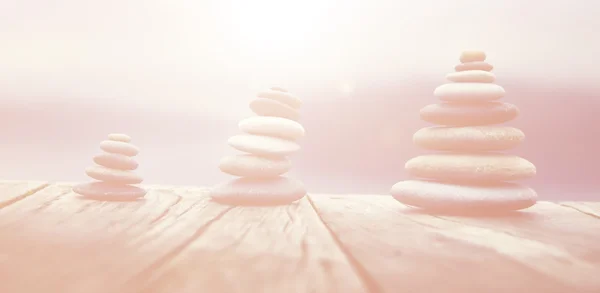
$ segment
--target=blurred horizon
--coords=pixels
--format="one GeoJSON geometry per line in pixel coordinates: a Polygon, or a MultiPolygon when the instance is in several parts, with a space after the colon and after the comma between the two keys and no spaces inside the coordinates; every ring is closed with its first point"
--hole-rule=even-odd
{"type": "Polygon", "coordinates": [[[227,137],[239,133],[236,122],[252,114],[247,105],[259,90],[273,86],[283,86],[304,100],[301,120],[307,131],[300,153],[292,157],[294,168],[291,174],[304,181],[310,192],[357,193],[386,193],[395,182],[405,179],[404,161],[425,152],[412,145],[412,134],[428,124],[419,119],[419,108],[438,102],[433,96],[433,89],[445,82],[445,75],[453,71],[462,50],[476,49],[485,51],[498,81],[508,92],[503,100],[519,106],[522,116],[506,124],[523,130],[527,137],[522,147],[511,151],[535,163],[539,175],[530,182],[543,199],[567,199],[598,198],[595,166],[600,164],[598,118],[600,111],[600,38],[594,37],[600,30],[600,3],[591,0],[565,1],[385,0],[310,0],[302,1],[272,0],[196,0],[107,0],[102,2],[81,0],[0,0],[0,119],[4,142],[0,148],[0,179],[87,181],[84,170],[99,151],[98,144],[111,132],[123,132],[133,136],[133,143],[141,147],[139,173],[146,179],[144,184],[211,185],[232,177],[219,173],[218,162],[222,156],[233,151],[227,144],[227,137]]]}
{"type": "MultiPolygon", "coordinates": [[[[150,184],[210,186],[235,177],[220,172],[218,165],[220,159],[227,154],[239,153],[227,145],[227,138],[240,132],[237,125],[240,120],[253,114],[247,106],[254,96],[249,94],[243,104],[245,111],[236,118],[186,111],[161,111],[153,108],[140,111],[132,105],[93,104],[65,99],[55,99],[51,102],[19,103],[5,103],[0,111],[5,142],[0,149],[0,178],[63,181],[90,181],[83,171],[93,163],[91,157],[100,153],[99,144],[110,132],[123,132],[132,136],[134,144],[142,150],[136,158],[141,164],[137,172],[145,178],[144,184],[150,184]]],[[[301,121],[308,135],[299,141],[302,148],[300,152],[292,156],[293,168],[289,175],[304,181],[311,193],[351,193],[386,194],[394,183],[408,178],[403,165],[409,158],[431,152],[419,149],[412,143],[412,136],[418,129],[432,125],[419,119],[419,110],[426,105],[438,102],[431,90],[440,83],[436,80],[421,80],[410,84],[399,84],[385,87],[377,86],[364,92],[356,92],[360,99],[346,99],[342,94],[333,99],[310,99],[303,104],[301,121]]],[[[598,98],[598,92],[564,89],[559,86],[542,89],[516,81],[506,81],[504,85],[508,95],[501,100],[517,105],[521,111],[519,117],[504,124],[523,130],[527,138],[521,146],[506,152],[520,156],[535,163],[539,175],[522,183],[535,188],[543,199],[597,199],[596,164],[600,159],[597,122],[600,105],[588,97],[598,98]],[[539,96],[544,96],[544,106],[539,103],[539,96]]],[[[314,96],[328,95],[327,90],[315,91],[314,96]]]]}

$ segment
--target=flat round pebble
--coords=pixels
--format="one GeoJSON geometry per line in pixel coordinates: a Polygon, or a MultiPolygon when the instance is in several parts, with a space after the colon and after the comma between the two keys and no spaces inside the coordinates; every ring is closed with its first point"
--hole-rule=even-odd
{"type": "Polygon", "coordinates": [[[260,156],[286,156],[297,152],[301,147],[295,142],[279,138],[247,134],[232,136],[228,141],[228,144],[232,147],[238,150],[260,156]]]}
{"type": "Polygon", "coordinates": [[[484,185],[460,185],[431,181],[407,180],[395,184],[391,189],[391,195],[397,200],[404,204],[429,210],[439,212],[455,212],[475,213],[483,215],[519,210],[533,206],[537,200],[537,193],[532,189],[518,184],[502,182],[484,185]]]}
{"type": "Polygon", "coordinates": [[[492,71],[494,67],[490,64],[486,62],[479,61],[475,61],[473,62],[468,62],[459,64],[455,66],[455,71],[459,72],[462,71],[475,70],[492,71]]]}
{"type": "Polygon", "coordinates": [[[256,116],[254,117],[247,118],[239,122],[239,129],[244,132],[251,134],[269,136],[292,140],[296,140],[304,136],[305,130],[301,124],[293,120],[277,117],[256,116]]]}
{"type": "Polygon", "coordinates": [[[81,195],[86,198],[90,199],[108,201],[132,201],[144,197],[147,192],[145,189],[135,186],[119,184],[115,184],[104,182],[92,182],[77,185],[73,187],[73,191],[81,195]]]}
{"type": "Polygon", "coordinates": [[[447,80],[454,82],[465,82],[486,83],[490,83],[494,82],[496,78],[494,74],[490,72],[481,70],[470,70],[466,71],[463,71],[450,73],[446,75],[447,80]]]}
{"type": "Polygon", "coordinates": [[[219,185],[213,188],[210,192],[211,197],[216,202],[229,205],[254,206],[287,205],[302,198],[306,195],[306,190],[303,183],[294,179],[279,176],[272,178],[265,179],[247,178],[239,178],[219,185]]]}
{"type": "Polygon", "coordinates": [[[432,104],[425,107],[420,110],[420,116],[424,121],[441,125],[456,126],[470,126],[496,124],[507,122],[516,118],[519,113],[518,107],[510,103],[496,102],[479,102],[477,103],[446,103],[432,104]]]}
{"type": "Polygon", "coordinates": [[[413,135],[413,140],[416,145],[424,149],[446,151],[468,152],[477,151],[498,151],[511,149],[519,145],[525,138],[524,132],[516,128],[500,126],[468,126],[466,127],[432,127],[422,128],[413,135]]]}
{"type": "Polygon", "coordinates": [[[481,62],[486,60],[486,56],[485,52],[481,51],[474,50],[471,50],[467,51],[463,51],[461,54],[460,59],[459,57],[461,63],[474,62],[481,61],[481,62]]]}
{"type": "Polygon", "coordinates": [[[227,156],[221,159],[219,166],[220,170],[228,174],[236,176],[256,178],[275,177],[283,174],[289,171],[292,166],[291,161],[285,157],[264,157],[248,154],[240,154],[242,155],[227,156]]]}
{"type": "Polygon", "coordinates": [[[104,153],[94,156],[93,161],[97,164],[111,169],[128,170],[134,170],[138,168],[138,162],[131,157],[119,154],[109,153],[104,153]]]}
{"type": "Polygon", "coordinates": [[[262,98],[272,99],[273,100],[278,101],[295,109],[299,109],[302,105],[302,101],[297,97],[287,92],[284,92],[276,90],[267,90],[261,92],[257,94],[257,97],[262,98]]]}
{"type": "Polygon", "coordinates": [[[108,139],[114,141],[131,142],[131,137],[125,134],[115,133],[113,133],[108,135],[108,139]]]}
{"type": "Polygon", "coordinates": [[[296,110],[289,106],[280,102],[271,99],[263,98],[258,98],[251,101],[249,106],[252,111],[258,115],[264,116],[279,117],[288,119],[298,121],[300,117],[300,113],[296,110]]]}
{"type": "Polygon", "coordinates": [[[86,169],[86,174],[92,178],[98,180],[112,183],[117,184],[137,184],[142,182],[143,178],[131,171],[123,170],[110,169],[102,166],[91,166],[86,169]]]}
{"type": "Polygon", "coordinates": [[[408,173],[412,176],[443,181],[456,181],[473,184],[474,183],[496,181],[509,181],[525,179],[535,176],[536,172],[536,168],[532,163],[525,159],[517,156],[491,153],[487,154],[473,154],[448,153],[444,154],[436,154],[424,155],[413,158],[406,162],[405,167],[408,173]]]}
{"type": "Polygon", "coordinates": [[[125,142],[121,141],[105,140],[100,143],[100,148],[104,151],[109,153],[120,154],[127,156],[136,156],[139,152],[138,148],[132,144],[125,142]]]}
{"type": "Polygon", "coordinates": [[[489,83],[448,83],[437,87],[434,92],[435,96],[444,101],[459,102],[466,102],[489,101],[500,99],[505,96],[505,90],[500,85],[489,83]]]}
{"type": "Polygon", "coordinates": [[[285,89],[280,87],[271,87],[270,90],[284,92],[289,92],[285,89]]]}

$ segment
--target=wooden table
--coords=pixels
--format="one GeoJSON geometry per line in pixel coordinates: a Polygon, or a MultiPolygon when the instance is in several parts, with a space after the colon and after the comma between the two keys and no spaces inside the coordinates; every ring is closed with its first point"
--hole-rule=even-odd
{"type": "Polygon", "coordinates": [[[462,292],[529,292],[600,292],[600,203],[566,202],[541,202],[528,210],[506,217],[473,218],[427,215],[406,207],[388,196],[370,195],[311,195],[294,204],[278,207],[228,207],[211,202],[206,188],[152,186],[145,200],[126,203],[83,200],[71,191],[72,184],[17,181],[1,181],[0,186],[0,293],[76,293],[159,292],[169,293],[270,292],[284,293],[293,292],[462,292]]]}

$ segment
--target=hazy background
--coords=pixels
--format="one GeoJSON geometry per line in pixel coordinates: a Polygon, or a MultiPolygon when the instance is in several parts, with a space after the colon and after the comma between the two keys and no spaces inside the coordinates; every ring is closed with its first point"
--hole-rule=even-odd
{"type": "Polygon", "coordinates": [[[231,177],[218,171],[220,157],[235,152],[226,145],[227,137],[239,133],[236,122],[252,114],[247,106],[258,90],[275,85],[284,87],[303,98],[302,120],[308,135],[301,142],[303,151],[294,156],[294,176],[304,181],[311,192],[356,193],[387,193],[393,183],[405,179],[404,161],[423,152],[412,145],[412,133],[428,124],[419,120],[419,108],[437,102],[432,93],[454,66],[462,49],[485,49],[499,84],[507,90],[505,101],[519,105],[521,116],[508,124],[522,129],[528,137],[523,145],[510,152],[523,156],[538,166],[538,176],[528,182],[545,199],[598,199],[600,132],[600,56],[600,5],[597,1],[435,0],[408,1],[260,0],[216,1],[152,0],[0,0],[0,179],[87,180],[83,169],[92,163],[91,157],[100,152],[98,144],[111,132],[129,133],[141,149],[139,173],[151,184],[211,185],[231,177]]]}

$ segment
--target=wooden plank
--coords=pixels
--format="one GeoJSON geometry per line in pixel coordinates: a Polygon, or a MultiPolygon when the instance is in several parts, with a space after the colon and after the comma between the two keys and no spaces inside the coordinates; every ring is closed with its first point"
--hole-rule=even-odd
{"type": "Polygon", "coordinates": [[[440,217],[417,213],[388,196],[311,196],[310,198],[323,221],[333,231],[350,255],[360,263],[368,277],[378,285],[377,291],[385,292],[600,292],[600,262],[600,222],[593,218],[549,203],[540,203],[531,209],[508,218],[474,218],[440,217]]]}
{"type": "Polygon", "coordinates": [[[0,182],[0,209],[33,194],[42,189],[46,187],[49,183],[38,181],[12,181],[4,180],[0,182]]]}
{"type": "MultiPolygon", "coordinates": [[[[126,203],[92,201],[81,199],[71,191],[71,185],[53,184],[37,193],[5,208],[0,211],[0,292],[18,292],[22,293],[37,292],[61,293],[80,292],[134,292],[144,285],[144,272],[167,259],[192,236],[179,231],[160,232],[168,229],[191,208],[204,204],[206,189],[154,189],[149,191],[145,200],[126,203]]],[[[206,214],[196,213],[196,222],[189,221],[190,225],[198,229],[217,215],[209,214],[219,209],[213,209],[206,214]]]]}
{"type": "Polygon", "coordinates": [[[550,202],[538,202],[534,207],[518,213],[510,217],[478,219],[454,217],[437,217],[446,220],[465,225],[472,229],[488,231],[493,235],[503,236],[507,235],[515,240],[514,245],[519,245],[519,250],[507,253],[503,248],[507,246],[507,240],[493,239],[492,235],[487,238],[492,246],[498,251],[519,259],[534,269],[558,280],[570,287],[569,292],[600,292],[600,281],[597,277],[600,273],[600,221],[576,210],[550,202]],[[525,245],[530,249],[525,249],[525,245]]]}
{"type": "MultiPolygon", "coordinates": [[[[271,207],[237,207],[230,210],[220,219],[213,224],[172,260],[152,273],[154,281],[147,287],[147,292],[159,293],[216,292],[345,292],[369,292],[320,221],[306,198],[289,206],[271,207]]],[[[184,230],[198,217],[193,209],[186,219],[181,219],[177,224],[184,230]]],[[[206,208],[217,209],[217,203],[206,208]]]]}
{"type": "Polygon", "coordinates": [[[387,196],[334,196],[316,195],[289,206],[261,208],[233,208],[210,202],[205,188],[153,186],[145,200],[131,203],[105,202],[83,200],[70,191],[72,184],[17,181],[0,181],[0,292],[44,292],[51,293],[90,292],[252,292],[511,292],[600,292],[600,217],[600,203],[568,202],[555,203],[541,202],[532,208],[509,217],[481,218],[442,217],[417,213],[387,196]]]}
{"type": "MultiPolygon", "coordinates": [[[[530,255],[521,255],[520,258],[530,259],[529,265],[537,270],[542,272],[559,280],[570,287],[570,292],[600,292],[600,282],[596,276],[600,274],[600,233],[600,223],[595,219],[567,208],[548,202],[540,202],[535,206],[508,218],[490,218],[482,220],[477,220],[469,218],[443,217],[445,219],[468,225],[491,230],[522,239],[529,245],[538,246],[528,251],[530,255]],[[544,261],[537,261],[540,257],[544,261]]],[[[588,203],[579,203],[584,206],[589,206],[594,204],[588,203]]],[[[520,253],[527,252],[523,248],[520,253]]]]}

